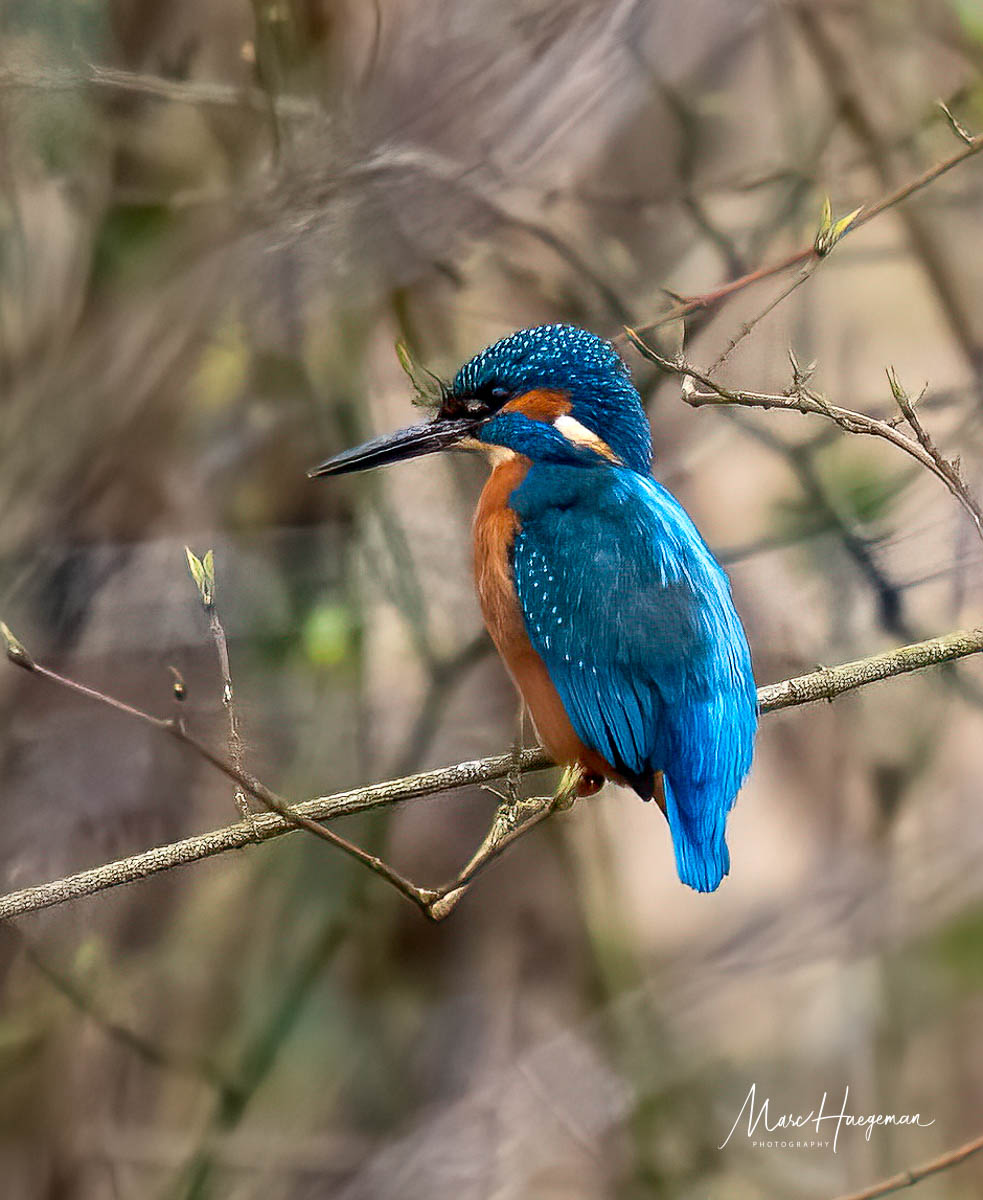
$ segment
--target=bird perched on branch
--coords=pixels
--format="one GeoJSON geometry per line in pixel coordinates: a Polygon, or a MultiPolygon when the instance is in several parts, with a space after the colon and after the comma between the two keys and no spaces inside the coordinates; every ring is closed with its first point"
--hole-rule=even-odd
{"type": "Polygon", "coordinates": [[[668,819],[679,878],[697,891],[714,891],[729,868],[725,821],[751,762],[757,719],[756,693],[745,632],[734,608],[728,579],[678,501],[652,477],[650,427],[626,366],[611,344],[575,326],[551,325],[516,332],[475,355],[442,390],[434,418],[339,454],[311,472],[316,477],[372,468],[444,449],[484,450],[494,467],[480,498],[474,522],[474,561],[478,594],[488,631],[532,714],[540,739],[558,763],[580,765],[582,794],[593,794],[605,778],[633,788],[644,800],[656,799],[668,819]]]}

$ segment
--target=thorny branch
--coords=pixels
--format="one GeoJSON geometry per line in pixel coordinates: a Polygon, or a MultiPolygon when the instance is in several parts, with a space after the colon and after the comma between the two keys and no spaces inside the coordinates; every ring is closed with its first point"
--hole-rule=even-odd
{"type": "MultiPolygon", "coordinates": [[[[272,811],[243,822],[162,846],[67,877],[0,897],[0,920],[43,909],[244,846],[269,840],[300,827],[328,840],[383,877],[431,918],[438,919],[448,912],[475,874],[541,819],[567,802],[563,783],[554,795],[535,800],[498,812],[496,823],[480,850],[457,878],[440,889],[420,889],[380,860],[325,829],[318,822],[506,777],[515,768],[515,755],[507,754],[460,764],[330,796],[317,798],[292,806],[260,783],[224,760],[187,732],[180,722],[154,716],[40,666],[1,622],[8,659],[14,664],[175,736],[272,811]]],[[[762,714],[837,696],[873,682],[983,652],[983,627],[946,635],[760,688],[757,697],[762,714]]],[[[520,765],[523,772],[541,770],[553,764],[543,748],[522,751],[520,765]]]]}
{"type": "Polygon", "coordinates": [[[983,540],[983,508],[961,476],[958,460],[944,458],[914,412],[914,404],[898,382],[893,370],[888,369],[888,379],[904,420],[914,432],[912,437],[900,430],[901,420],[881,420],[863,413],[830,404],[822,394],[808,386],[813,367],[801,367],[794,355],[790,353],[793,375],[792,384],[783,393],[765,393],[733,389],[719,383],[681,357],[669,360],[646,343],[635,330],[626,327],[626,335],[639,352],[665,372],[683,377],[682,398],[694,408],[710,404],[727,404],[751,408],[792,410],[825,417],[847,432],[874,436],[886,440],[912,457],[941,481],[973,520],[979,535],[983,540]],[[697,383],[706,390],[698,390],[697,383]]]}

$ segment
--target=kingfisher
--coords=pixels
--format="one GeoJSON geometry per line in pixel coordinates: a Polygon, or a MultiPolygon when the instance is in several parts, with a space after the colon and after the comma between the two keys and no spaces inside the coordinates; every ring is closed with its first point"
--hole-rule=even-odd
{"type": "Polygon", "coordinates": [[[606,779],[631,788],[644,800],[655,799],[667,819],[680,881],[698,891],[713,892],[730,869],[725,823],[750,766],[757,723],[757,698],[746,634],[733,603],[729,580],[677,499],[653,477],[650,426],[627,365],[610,342],[581,328],[555,323],[512,333],[475,355],[442,390],[433,418],[340,453],[309,472],[312,477],[342,475],[444,450],[482,450],[493,466],[477,506],[473,529],[475,582],[486,627],[534,721],[538,736],[556,763],[581,768],[580,795],[592,795],[606,779]]]}

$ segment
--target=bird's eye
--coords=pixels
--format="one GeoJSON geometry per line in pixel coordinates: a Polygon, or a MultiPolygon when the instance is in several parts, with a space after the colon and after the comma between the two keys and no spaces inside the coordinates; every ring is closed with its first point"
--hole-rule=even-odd
{"type": "Polygon", "coordinates": [[[490,396],[497,401],[505,401],[510,395],[509,389],[501,386],[496,386],[491,389],[490,396]]]}

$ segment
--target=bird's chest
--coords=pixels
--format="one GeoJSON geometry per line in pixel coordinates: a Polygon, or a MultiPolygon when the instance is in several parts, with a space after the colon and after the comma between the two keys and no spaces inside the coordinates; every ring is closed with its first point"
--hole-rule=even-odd
{"type": "Polygon", "coordinates": [[[510,667],[517,652],[529,645],[517,596],[512,568],[512,549],[519,526],[518,517],[509,505],[509,496],[522,482],[530,466],[529,460],[514,456],[496,465],[481,495],[474,520],[474,566],[477,591],[484,618],[493,640],[510,667]]]}
{"type": "Polygon", "coordinates": [[[524,480],[531,465],[528,460],[515,457],[497,465],[481,496],[474,523],[474,551],[477,591],[488,630],[531,714],[539,736],[556,761],[562,763],[578,762],[592,776],[611,775],[614,769],[585,744],[575,731],[543,660],[531,643],[517,591],[513,565],[513,548],[520,531],[520,519],[509,503],[511,496],[524,480]]]}

